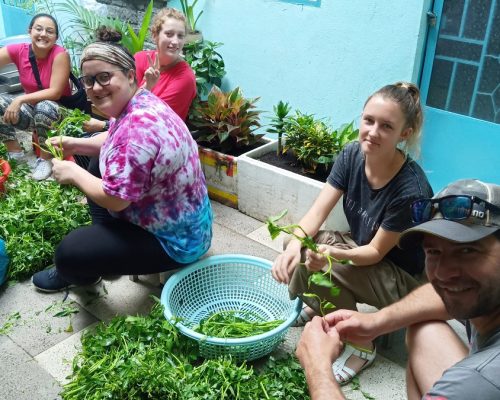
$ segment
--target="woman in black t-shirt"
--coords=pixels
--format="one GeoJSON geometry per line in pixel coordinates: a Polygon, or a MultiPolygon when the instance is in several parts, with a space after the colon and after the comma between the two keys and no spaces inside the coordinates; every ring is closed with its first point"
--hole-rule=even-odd
{"type": "MultiPolygon", "coordinates": [[[[398,300],[420,284],[412,275],[421,272],[423,268],[423,259],[416,249],[404,252],[396,247],[400,232],[412,226],[409,204],[416,199],[432,197],[432,190],[422,169],[408,154],[417,152],[423,118],[418,89],[414,84],[400,82],[382,88],[369,97],[364,106],[359,129],[359,141],[346,146],[337,159],[325,185],[315,202],[299,223],[303,230],[319,244],[319,254],[302,248],[300,240],[292,239],[286,244],[286,250],[276,258],[272,270],[273,277],[279,282],[288,284],[291,296],[300,296],[308,306],[303,309],[297,324],[303,324],[321,310],[319,299],[333,303],[337,308],[356,310],[356,303],[363,303],[382,308],[398,300]],[[338,260],[346,260],[347,264],[333,263],[332,279],[340,289],[339,296],[332,296],[327,288],[308,283],[309,276],[316,271],[327,270],[327,258],[322,254],[328,254],[338,260]],[[321,226],[342,196],[344,209],[351,232],[320,231],[321,226]],[[303,296],[311,292],[319,297],[303,296]]],[[[332,366],[338,383],[347,383],[360,371],[370,365],[375,357],[375,349],[372,342],[345,344],[344,352],[332,366]]],[[[299,229],[297,235],[305,235],[299,229]]]]}

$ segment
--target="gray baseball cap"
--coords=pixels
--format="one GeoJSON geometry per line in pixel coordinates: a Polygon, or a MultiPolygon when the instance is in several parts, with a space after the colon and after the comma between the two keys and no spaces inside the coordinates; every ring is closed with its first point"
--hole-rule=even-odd
{"type": "Polygon", "coordinates": [[[438,209],[431,220],[404,231],[400,236],[398,245],[402,248],[408,248],[419,244],[423,238],[424,233],[443,238],[454,242],[461,243],[473,242],[481,239],[494,233],[500,229],[500,185],[490,183],[486,183],[473,179],[462,179],[454,182],[448,185],[432,198],[439,199],[447,196],[456,195],[474,196],[480,199],[492,204],[498,208],[489,210],[484,204],[474,202],[472,211],[469,218],[462,220],[456,221],[444,219],[438,209]]]}

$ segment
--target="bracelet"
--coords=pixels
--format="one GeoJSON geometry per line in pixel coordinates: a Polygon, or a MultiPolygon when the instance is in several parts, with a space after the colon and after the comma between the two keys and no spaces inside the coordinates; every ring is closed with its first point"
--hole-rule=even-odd
{"type": "Polygon", "coordinates": [[[109,120],[105,120],[104,122],[104,126],[103,131],[105,131],[109,130],[109,120]]]}

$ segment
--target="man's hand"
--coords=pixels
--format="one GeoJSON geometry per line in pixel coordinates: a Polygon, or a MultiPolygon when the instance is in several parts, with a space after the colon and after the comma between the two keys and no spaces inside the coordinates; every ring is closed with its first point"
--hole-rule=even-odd
{"type": "Polygon", "coordinates": [[[159,57],[156,53],[154,62],[149,54],[147,54],[148,64],[149,62],[149,68],[145,72],[144,77],[146,82],[145,86],[149,91],[155,86],[159,79],[160,75],[160,68],[159,57]]]}
{"type": "Polygon", "coordinates": [[[5,110],[3,118],[4,122],[7,124],[15,125],[19,120],[19,115],[22,103],[21,103],[15,99],[13,99],[11,103],[9,105],[5,110]]]}
{"type": "Polygon", "coordinates": [[[381,321],[379,321],[379,313],[362,313],[350,310],[339,310],[325,315],[324,319],[328,325],[335,328],[342,340],[356,343],[373,341],[377,337],[384,333],[382,330],[381,321]]]}
{"type": "Polygon", "coordinates": [[[305,327],[297,346],[296,354],[302,366],[306,369],[315,365],[325,363],[331,370],[331,365],[340,355],[343,345],[340,339],[339,334],[336,328],[329,326],[327,322],[321,317],[315,316],[305,327]]]}
{"type": "Polygon", "coordinates": [[[312,400],[331,400],[344,399],[344,396],[333,374],[332,368],[332,364],[340,355],[343,345],[335,328],[329,326],[323,318],[315,316],[311,321],[307,323],[297,346],[296,354],[305,372],[310,394],[312,400]]]}
{"type": "Polygon", "coordinates": [[[271,272],[274,279],[280,283],[284,283],[289,284],[292,275],[296,266],[300,263],[301,253],[301,243],[296,240],[292,240],[288,245],[285,251],[276,258],[273,264],[271,272]]]}

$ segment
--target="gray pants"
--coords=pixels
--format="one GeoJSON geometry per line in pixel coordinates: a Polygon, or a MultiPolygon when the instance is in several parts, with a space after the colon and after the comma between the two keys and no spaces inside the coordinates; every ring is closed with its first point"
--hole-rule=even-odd
{"type": "Polygon", "coordinates": [[[34,106],[26,103],[22,104],[19,115],[19,121],[14,125],[3,123],[3,116],[5,111],[13,100],[13,96],[6,94],[0,94],[0,141],[15,140],[16,138],[15,129],[24,130],[31,130],[36,129],[40,142],[43,143],[47,137],[47,132],[53,123],[59,120],[60,116],[59,107],[58,103],[48,100],[41,101],[34,106]]]}
{"type": "MultiPolygon", "coordinates": [[[[317,313],[320,314],[318,298],[312,297],[305,297],[302,293],[314,293],[323,301],[329,301],[336,306],[336,309],[345,309],[356,310],[356,303],[365,303],[380,309],[399,300],[422,283],[400,268],[391,261],[385,258],[378,263],[371,266],[358,266],[334,263],[331,274],[334,282],[340,289],[340,294],[334,297],[330,293],[329,289],[312,284],[309,287],[308,278],[312,273],[301,264],[296,267],[289,286],[290,297],[294,299],[298,296],[317,313]]],[[[349,234],[335,231],[321,231],[313,238],[317,244],[326,244],[344,249],[349,249],[358,247],[349,234]]],[[[305,262],[305,248],[302,252],[301,262],[305,262]]]]}

